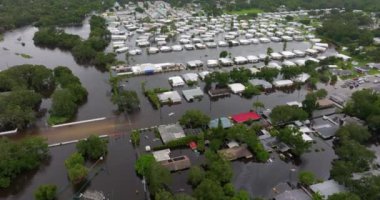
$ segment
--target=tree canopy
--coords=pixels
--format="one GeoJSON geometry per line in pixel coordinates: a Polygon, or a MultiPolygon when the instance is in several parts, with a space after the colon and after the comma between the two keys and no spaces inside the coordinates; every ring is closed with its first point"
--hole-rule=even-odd
{"type": "Polygon", "coordinates": [[[107,152],[107,141],[95,135],[90,135],[86,140],[82,140],[78,142],[76,146],[79,153],[82,154],[83,157],[95,160],[99,159],[101,156],[105,156],[105,155],[107,152]]]}
{"type": "Polygon", "coordinates": [[[5,188],[9,187],[13,179],[19,175],[25,172],[38,168],[47,157],[48,155],[48,146],[45,140],[41,138],[37,137],[29,137],[17,142],[11,141],[6,138],[0,138],[0,176],[0,188],[5,188]]]}
{"type": "Polygon", "coordinates": [[[302,109],[295,106],[284,105],[280,105],[275,107],[270,114],[270,120],[271,118],[273,124],[279,124],[288,123],[294,121],[301,120],[305,120],[308,118],[308,114],[302,109]]]}
{"type": "Polygon", "coordinates": [[[186,127],[193,128],[206,128],[210,120],[210,117],[206,115],[202,112],[199,110],[187,110],[184,115],[179,119],[179,123],[184,126],[186,127]]]}
{"type": "Polygon", "coordinates": [[[42,185],[38,187],[34,194],[36,200],[54,200],[56,197],[57,190],[57,186],[55,185],[48,184],[46,185],[42,185]]]}
{"type": "Polygon", "coordinates": [[[98,0],[92,1],[94,0],[58,0],[53,2],[45,0],[24,1],[4,0],[1,2],[0,23],[0,34],[5,31],[35,23],[39,26],[60,26],[77,25],[81,24],[86,15],[94,10],[103,10],[113,5],[114,1],[112,0],[108,0],[102,1],[98,0]]]}

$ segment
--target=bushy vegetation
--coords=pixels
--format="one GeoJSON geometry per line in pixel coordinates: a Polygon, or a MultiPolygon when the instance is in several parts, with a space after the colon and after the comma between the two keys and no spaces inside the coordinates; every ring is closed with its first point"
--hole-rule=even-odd
{"type": "Polygon", "coordinates": [[[29,137],[17,142],[11,141],[6,138],[0,138],[0,151],[1,149],[0,158],[1,159],[0,166],[0,188],[6,188],[10,186],[14,178],[21,174],[38,168],[42,163],[48,156],[48,146],[44,139],[37,137],[29,137]]]}

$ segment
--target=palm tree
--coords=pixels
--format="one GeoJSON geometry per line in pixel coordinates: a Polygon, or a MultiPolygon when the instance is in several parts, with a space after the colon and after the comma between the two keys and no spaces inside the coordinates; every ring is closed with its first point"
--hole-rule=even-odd
{"type": "Polygon", "coordinates": [[[258,108],[265,108],[265,106],[263,102],[259,101],[254,101],[256,102],[253,102],[252,106],[254,107],[257,112],[258,108]]]}

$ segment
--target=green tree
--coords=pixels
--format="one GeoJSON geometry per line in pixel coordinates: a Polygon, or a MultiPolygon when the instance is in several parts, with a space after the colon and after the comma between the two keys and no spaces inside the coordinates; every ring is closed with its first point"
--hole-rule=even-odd
{"type": "Polygon", "coordinates": [[[23,173],[27,172],[31,170],[37,169],[48,156],[48,146],[45,139],[38,137],[28,137],[16,142],[10,140],[6,138],[0,138],[0,160],[1,158],[0,167],[0,188],[5,188],[9,187],[13,179],[19,175],[23,173]]]}
{"type": "Polygon", "coordinates": [[[199,110],[187,110],[184,115],[179,119],[179,123],[184,126],[186,127],[197,128],[205,128],[208,124],[210,120],[210,117],[209,117],[199,110]]]}
{"type": "Polygon", "coordinates": [[[260,95],[261,93],[261,91],[259,87],[258,86],[254,86],[251,84],[247,84],[244,91],[243,91],[242,95],[246,98],[252,98],[252,96],[256,95],[260,95]]]}
{"type": "Polygon", "coordinates": [[[56,90],[53,95],[52,101],[52,105],[50,111],[50,116],[48,121],[52,124],[62,123],[69,120],[74,116],[76,112],[77,106],[75,103],[75,98],[69,89],[62,89],[60,90],[56,90]]]}
{"type": "Polygon", "coordinates": [[[137,130],[133,130],[130,137],[131,139],[132,144],[134,147],[138,147],[140,143],[140,131],[137,130]]]}
{"type": "Polygon", "coordinates": [[[174,198],[176,199],[174,200],[197,200],[195,198],[189,195],[182,193],[178,194],[175,194],[174,198]]]}
{"type": "Polygon", "coordinates": [[[365,171],[369,169],[370,163],[374,160],[375,156],[374,152],[368,150],[365,146],[361,145],[357,142],[352,140],[347,140],[349,141],[343,141],[341,145],[336,149],[336,153],[339,157],[341,160],[346,161],[351,163],[354,171],[352,172],[361,172],[365,171]]]}
{"type": "Polygon", "coordinates": [[[205,177],[205,172],[201,167],[197,166],[192,166],[189,171],[188,178],[188,182],[194,187],[198,185],[202,182],[205,177]]]}
{"type": "Polygon", "coordinates": [[[356,141],[359,143],[363,143],[367,141],[370,137],[371,136],[366,127],[351,123],[353,124],[348,124],[339,128],[336,133],[336,134],[339,138],[340,139],[346,141],[351,139],[356,141]]]}
{"type": "Polygon", "coordinates": [[[228,56],[228,52],[226,51],[222,51],[221,53],[220,51],[219,58],[226,58],[228,56]]]}
{"type": "Polygon", "coordinates": [[[147,180],[150,192],[155,193],[164,188],[164,186],[170,183],[171,182],[171,178],[170,171],[162,166],[162,165],[156,162],[153,162],[149,168],[149,170],[146,177],[147,177],[147,180]]]}
{"type": "Polygon", "coordinates": [[[307,186],[314,184],[316,182],[316,178],[314,174],[314,173],[307,171],[304,171],[300,172],[298,176],[299,180],[300,183],[307,186]]]}
{"type": "Polygon", "coordinates": [[[290,146],[292,151],[295,155],[300,156],[305,152],[311,147],[311,143],[303,140],[302,133],[295,129],[296,128],[291,128],[287,127],[279,130],[279,134],[276,136],[278,137],[280,141],[282,141],[290,146]]]}
{"type": "Polygon", "coordinates": [[[204,179],[198,186],[194,191],[194,195],[197,199],[202,200],[220,200],[225,198],[224,191],[223,193],[223,188],[216,182],[212,180],[208,179],[204,179]]]}
{"type": "Polygon", "coordinates": [[[78,151],[83,157],[88,158],[94,160],[100,159],[100,157],[105,156],[105,155],[107,152],[107,144],[106,140],[103,139],[98,136],[94,135],[90,135],[86,140],[82,140],[77,143],[76,147],[78,151]]]}
{"type": "Polygon", "coordinates": [[[235,189],[232,183],[226,183],[223,187],[223,188],[225,195],[229,197],[233,197],[235,194],[235,189]]]}
{"type": "Polygon", "coordinates": [[[360,200],[360,197],[353,193],[348,192],[344,192],[342,193],[337,193],[332,195],[328,197],[328,200],[360,200]]]}
{"type": "Polygon", "coordinates": [[[65,166],[68,172],[68,176],[70,180],[73,184],[77,184],[81,182],[86,178],[88,174],[88,170],[84,165],[84,160],[83,156],[79,153],[75,152],[70,157],[65,160],[65,166]]]}
{"type": "Polygon", "coordinates": [[[163,189],[160,189],[157,193],[156,192],[154,196],[155,198],[153,199],[158,200],[174,200],[174,199],[173,195],[169,192],[163,189]]]}
{"type": "Polygon", "coordinates": [[[125,111],[129,113],[134,111],[140,108],[140,101],[136,92],[134,91],[122,91],[117,94],[118,95],[113,95],[112,100],[118,107],[118,110],[122,112],[125,111]]]}
{"type": "Polygon", "coordinates": [[[228,85],[230,77],[229,78],[229,73],[223,72],[214,72],[213,74],[215,82],[217,83],[219,87],[226,87],[228,85]]]}
{"type": "Polygon", "coordinates": [[[281,70],[281,74],[282,74],[284,79],[291,79],[296,77],[300,74],[302,73],[302,68],[297,66],[292,66],[294,67],[282,67],[281,70]]]}
{"type": "Polygon", "coordinates": [[[230,163],[226,161],[217,154],[214,153],[210,151],[206,151],[207,166],[208,170],[206,173],[206,178],[216,181],[220,183],[226,183],[230,182],[231,179],[233,174],[232,169],[230,163]]]}
{"type": "Polygon", "coordinates": [[[279,72],[279,70],[275,68],[271,68],[265,67],[261,69],[260,72],[256,73],[256,76],[259,78],[264,79],[269,82],[271,82],[278,76],[279,72]]]}
{"type": "Polygon", "coordinates": [[[139,174],[141,176],[146,176],[148,173],[150,168],[153,164],[155,161],[155,159],[152,154],[142,154],[137,160],[135,164],[135,169],[138,175],[139,174]]]}
{"type": "Polygon", "coordinates": [[[305,120],[308,118],[308,114],[303,110],[300,108],[293,106],[285,105],[281,105],[275,107],[270,114],[270,118],[271,118],[273,124],[278,124],[287,123],[298,120],[305,120]]]}
{"type": "Polygon", "coordinates": [[[57,190],[57,186],[56,185],[52,185],[49,184],[45,185],[40,185],[37,189],[34,194],[35,199],[38,200],[54,200],[56,197],[57,190]]]}
{"type": "Polygon", "coordinates": [[[251,199],[249,193],[243,190],[239,190],[241,191],[236,192],[234,196],[231,200],[249,200],[251,199]]]}
{"type": "Polygon", "coordinates": [[[311,115],[312,117],[312,113],[318,108],[317,101],[317,97],[315,93],[308,93],[306,96],[304,101],[302,101],[302,106],[305,112],[306,111],[310,117],[311,115]]]}

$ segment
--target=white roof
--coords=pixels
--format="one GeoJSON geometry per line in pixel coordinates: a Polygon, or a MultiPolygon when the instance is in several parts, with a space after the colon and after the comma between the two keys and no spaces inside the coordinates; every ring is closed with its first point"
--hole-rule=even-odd
{"type": "Polygon", "coordinates": [[[302,107],[302,103],[300,102],[294,101],[289,102],[285,103],[290,106],[293,106],[302,107]]]}
{"type": "Polygon", "coordinates": [[[172,76],[174,77],[169,77],[169,81],[171,82],[172,86],[175,86],[184,85],[184,80],[179,76],[172,76]]]}
{"type": "Polygon", "coordinates": [[[156,151],[152,152],[152,153],[154,157],[157,162],[163,161],[170,160],[170,151],[171,153],[170,149],[164,149],[162,150],[156,151]]]}
{"type": "Polygon", "coordinates": [[[248,59],[242,56],[238,56],[234,58],[235,62],[246,62],[247,60],[248,59]]]}
{"type": "Polygon", "coordinates": [[[310,142],[314,140],[308,135],[304,133],[302,135],[302,139],[306,142],[310,142]]]}
{"type": "Polygon", "coordinates": [[[228,86],[233,93],[240,93],[244,91],[245,90],[245,86],[243,84],[239,83],[232,83],[234,84],[229,84],[228,86]]]}
{"type": "Polygon", "coordinates": [[[306,62],[306,60],[302,59],[297,59],[299,60],[295,60],[295,63],[300,66],[304,66],[306,62]]]}
{"type": "Polygon", "coordinates": [[[302,82],[303,83],[307,81],[310,77],[310,75],[306,73],[301,73],[303,74],[298,75],[296,79],[294,80],[297,82],[302,82]]]}
{"type": "Polygon", "coordinates": [[[296,64],[294,62],[287,60],[285,60],[282,64],[285,66],[295,66],[296,64]]]}
{"type": "Polygon", "coordinates": [[[209,74],[211,73],[208,71],[203,71],[198,73],[201,79],[203,79],[209,74]]]}
{"type": "Polygon", "coordinates": [[[276,80],[278,81],[274,81],[273,84],[274,86],[279,87],[285,86],[289,86],[293,85],[293,81],[289,80],[276,80]]]}
{"type": "Polygon", "coordinates": [[[198,75],[195,73],[187,73],[182,75],[183,79],[187,82],[192,81],[197,81],[198,79],[198,75]]]}
{"type": "Polygon", "coordinates": [[[169,92],[165,92],[157,95],[160,101],[164,103],[171,101],[175,103],[178,103],[182,101],[181,97],[177,91],[167,91],[169,92]]]}

